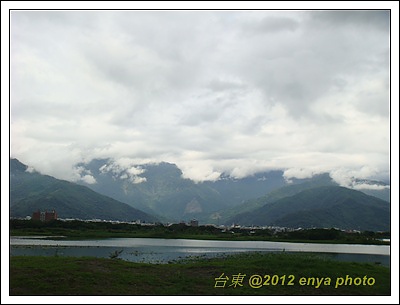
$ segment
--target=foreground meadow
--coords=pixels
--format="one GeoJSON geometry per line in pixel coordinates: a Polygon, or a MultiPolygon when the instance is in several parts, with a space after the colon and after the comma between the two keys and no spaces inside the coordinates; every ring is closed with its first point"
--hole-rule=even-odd
{"type": "Polygon", "coordinates": [[[119,259],[104,259],[88,257],[46,257],[18,256],[10,258],[10,295],[154,295],[283,295],[390,295],[390,268],[378,265],[335,261],[326,259],[313,254],[269,253],[247,253],[208,259],[201,258],[165,264],[153,264],[126,262],[119,259]]]}

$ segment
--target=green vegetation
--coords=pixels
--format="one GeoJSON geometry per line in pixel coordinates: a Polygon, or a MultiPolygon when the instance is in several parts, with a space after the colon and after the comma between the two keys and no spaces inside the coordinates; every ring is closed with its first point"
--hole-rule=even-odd
{"type": "MultiPolygon", "coordinates": [[[[196,183],[189,179],[184,178],[181,170],[174,164],[163,162],[156,164],[143,164],[137,167],[144,171],[140,176],[146,179],[145,183],[132,183],[127,179],[115,179],[116,173],[104,171],[114,163],[112,159],[97,159],[85,164],[78,164],[89,171],[98,182],[87,186],[95,191],[129,204],[143,211],[154,215],[161,220],[172,221],[188,220],[188,217],[198,219],[206,223],[218,223],[216,219],[210,218],[211,214],[239,204],[245,200],[262,196],[273,189],[285,185],[285,181],[282,175],[283,171],[273,171],[241,179],[232,179],[227,176],[222,175],[221,180],[215,181],[205,181],[201,183],[196,183]]],[[[118,176],[122,177],[130,174],[123,171],[118,176]]],[[[220,214],[223,218],[224,211],[220,214]]]]}
{"type": "Polygon", "coordinates": [[[55,209],[58,214],[65,218],[73,218],[90,219],[94,218],[118,220],[126,220],[139,219],[147,221],[157,221],[156,218],[132,207],[127,204],[95,192],[87,187],[34,172],[26,172],[27,166],[14,159],[10,159],[10,205],[12,217],[26,217],[39,209],[43,211],[55,209]]]}
{"type": "Polygon", "coordinates": [[[188,260],[179,263],[161,264],[149,264],[128,262],[117,259],[54,257],[31,257],[27,256],[11,257],[10,264],[10,295],[17,295],[390,295],[390,269],[382,266],[366,264],[331,261],[315,255],[305,254],[272,254],[250,253],[207,259],[188,260]],[[249,282],[251,275],[261,275],[263,285],[258,288],[252,288],[249,282]]]}
{"type": "Polygon", "coordinates": [[[269,225],[296,228],[300,227],[307,228],[314,227],[385,231],[390,230],[390,203],[354,190],[338,187],[326,173],[309,179],[300,179],[287,186],[281,171],[266,172],[242,179],[234,179],[224,176],[218,181],[198,183],[182,178],[182,172],[173,164],[166,163],[142,165],[138,168],[145,183],[133,183],[127,178],[130,172],[122,171],[118,179],[113,171],[108,171],[112,166],[112,160],[92,160],[89,165],[80,164],[92,173],[97,183],[84,186],[58,179],[32,171],[27,171],[28,167],[15,159],[10,159],[10,211],[12,217],[26,217],[38,210],[55,210],[61,218],[88,219],[101,219],[127,221],[176,221],[197,218],[201,223],[253,225],[269,225]]]}
{"type": "Polygon", "coordinates": [[[225,223],[235,223],[235,216],[241,217],[247,213],[255,210],[267,204],[269,204],[283,198],[295,195],[305,190],[322,186],[338,186],[338,184],[333,181],[328,174],[319,174],[321,175],[316,175],[310,179],[298,184],[297,183],[283,186],[273,190],[261,197],[255,198],[250,199],[239,205],[233,207],[224,211],[222,221],[225,223]]]}
{"type": "MultiPolygon", "coordinates": [[[[390,203],[372,196],[367,195],[359,191],[349,189],[337,186],[322,186],[304,190],[294,195],[285,197],[274,201],[265,196],[264,205],[260,202],[255,202],[259,205],[263,205],[260,208],[237,215],[230,219],[231,223],[239,223],[243,225],[262,225],[267,224],[284,227],[289,227],[296,228],[301,227],[305,228],[314,227],[339,227],[345,229],[351,229],[381,231],[385,231],[390,230],[390,203]]],[[[279,196],[283,196],[283,192],[274,192],[275,198],[279,196]]],[[[299,190],[301,185],[291,189],[299,190]]]]}
{"type": "Polygon", "coordinates": [[[28,220],[11,219],[10,224],[11,236],[30,236],[34,235],[43,236],[64,236],[70,239],[86,239],[115,237],[148,238],[171,238],[229,240],[255,240],[278,241],[342,243],[375,244],[388,244],[380,239],[390,238],[390,232],[376,232],[368,231],[356,233],[348,233],[334,229],[313,229],[294,231],[286,231],[278,232],[268,229],[262,229],[252,230],[240,228],[233,228],[226,230],[212,226],[203,226],[195,227],[182,224],[175,224],[168,226],[160,224],[152,226],[144,226],[136,224],[124,223],[96,222],[72,221],[58,221],[44,222],[28,220]]]}

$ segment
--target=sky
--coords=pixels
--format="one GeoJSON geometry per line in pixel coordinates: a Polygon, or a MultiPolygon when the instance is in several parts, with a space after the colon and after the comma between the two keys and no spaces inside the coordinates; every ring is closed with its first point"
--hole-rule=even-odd
{"type": "Polygon", "coordinates": [[[386,10],[351,11],[329,10],[277,10],[141,11],[135,10],[113,11],[36,11],[12,11],[10,15],[10,155],[42,173],[70,181],[91,180],[88,175],[81,172],[76,164],[100,158],[109,158],[134,170],[134,165],[164,161],[176,164],[182,171],[184,177],[196,181],[217,180],[222,173],[241,178],[263,171],[282,169],[286,178],[304,178],[328,171],[334,180],[345,186],[350,186],[354,178],[367,179],[390,179],[390,13],[386,10]]]}
{"type": "MultiPolygon", "coordinates": [[[[140,176],[138,164],[164,161],[177,164],[185,176],[196,181],[217,180],[223,172],[238,178],[268,169],[283,169],[286,177],[308,177],[321,172],[328,172],[337,182],[350,187],[354,178],[388,179],[390,169],[391,184],[398,186],[399,134],[398,56],[399,18],[397,1],[329,2],[295,2],[295,8],[304,10],[273,10],[269,8],[291,9],[294,3],[267,1],[187,3],[148,2],[142,7],[135,1],[90,2],[62,3],[28,1],[1,1],[2,90],[1,117],[2,189],[7,187],[9,157],[16,158],[41,173],[72,181],[90,181],[90,174],[81,170],[76,164],[98,158],[110,158],[114,161],[104,169],[127,168],[127,172],[140,176]],[[128,8],[204,8],[209,10],[165,11],[74,11],[73,8],[128,8]],[[345,9],[391,8],[392,24],[390,29],[390,15],[384,11],[341,11],[345,9]],[[42,11],[53,7],[73,9],[68,11],[42,11]],[[262,8],[266,10],[229,10],[233,7],[241,9],[262,8]],[[335,8],[340,10],[306,10],[313,9],[335,8]]],[[[392,233],[392,249],[398,249],[398,187],[391,189],[392,233]]],[[[5,218],[2,227],[2,247],[9,247],[9,227],[5,218]]],[[[8,270],[10,261],[2,256],[2,270],[8,270]]],[[[392,263],[396,265],[399,251],[392,251],[392,263]]],[[[394,266],[391,280],[396,284],[398,277],[394,266]]],[[[9,215],[8,205],[2,205],[2,215],[9,215]]],[[[8,200],[6,192],[2,192],[2,202],[8,200]]],[[[1,278],[5,287],[9,280],[1,278]]],[[[47,302],[42,298],[35,302],[47,302]]]]}

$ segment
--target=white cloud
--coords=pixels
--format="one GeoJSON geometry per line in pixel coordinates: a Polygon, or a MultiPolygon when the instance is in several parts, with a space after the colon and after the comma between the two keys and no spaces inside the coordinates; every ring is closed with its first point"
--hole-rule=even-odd
{"type": "Polygon", "coordinates": [[[116,179],[128,180],[135,184],[146,182],[146,177],[140,177],[140,175],[144,173],[146,169],[144,169],[139,166],[132,166],[137,162],[141,162],[139,161],[127,158],[121,158],[119,159],[115,159],[111,160],[106,164],[100,167],[99,169],[101,173],[106,173],[110,172],[113,174],[113,178],[116,179]]]}
{"type": "Polygon", "coordinates": [[[292,177],[293,178],[304,179],[313,177],[316,173],[315,173],[311,170],[306,169],[302,168],[291,168],[286,170],[285,169],[283,176],[288,182],[290,182],[292,177]]]}
{"type": "Polygon", "coordinates": [[[36,171],[33,167],[29,166],[26,168],[26,172],[31,173],[35,173],[36,171]]]}
{"type": "Polygon", "coordinates": [[[352,188],[356,189],[357,190],[366,190],[364,189],[373,190],[379,190],[390,189],[390,187],[389,185],[385,185],[369,184],[364,183],[360,184],[353,184],[352,188]]]}
{"type": "Polygon", "coordinates": [[[132,168],[127,169],[127,172],[132,175],[136,176],[141,174],[145,172],[145,170],[139,167],[140,168],[134,167],[130,167],[132,168]]]}
{"type": "Polygon", "coordinates": [[[93,176],[89,175],[85,175],[81,177],[81,180],[86,183],[89,184],[93,184],[97,183],[96,179],[93,176]]]}
{"type": "Polygon", "coordinates": [[[359,181],[359,179],[367,179],[371,177],[375,177],[379,170],[372,168],[368,166],[362,166],[362,167],[350,169],[351,168],[339,168],[330,172],[330,175],[334,181],[336,181],[340,185],[346,187],[357,189],[377,189],[375,190],[387,188],[387,186],[380,185],[362,182],[359,181]]]}
{"type": "Polygon", "coordinates": [[[128,179],[133,183],[144,182],[142,168],[135,166],[148,162],[173,162],[181,168],[185,177],[198,181],[218,179],[223,172],[238,178],[268,169],[284,169],[286,177],[306,177],[326,170],[342,183],[347,184],[349,175],[359,178],[367,176],[362,169],[370,166],[369,175],[389,175],[389,15],[381,11],[359,12],[311,11],[11,11],[11,155],[42,172],[59,178],[76,181],[82,178],[92,182],[90,173],[76,171],[76,164],[96,158],[112,158],[115,162],[102,169],[114,173],[116,178],[128,179]]]}
{"type": "Polygon", "coordinates": [[[147,181],[148,180],[144,177],[134,176],[132,176],[129,178],[132,183],[135,184],[139,184],[147,181]]]}

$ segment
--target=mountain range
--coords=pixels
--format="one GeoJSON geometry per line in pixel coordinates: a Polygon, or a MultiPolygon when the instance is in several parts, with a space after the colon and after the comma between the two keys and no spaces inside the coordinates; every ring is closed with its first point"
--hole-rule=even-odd
{"type": "Polygon", "coordinates": [[[390,204],[386,201],[365,194],[361,192],[338,186],[320,186],[301,191],[293,196],[289,196],[276,200],[269,200],[268,196],[261,203],[262,206],[249,212],[238,214],[230,219],[233,223],[239,223],[243,225],[265,225],[296,228],[301,227],[332,228],[365,230],[378,231],[390,231],[390,204]]]}
{"type": "Polygon", "coordinates": [[[31,172],[27,171],[28,167],[20,162],[16,159],[10,159],[10,217],[22,217],[31,216],[33,212],[38,210],[45,211],[56,210],[60,218],[95,219],[116,220],[133,221],[138,220],[150,222],[157,221],[157,218],[116,200],[106,196],[97,193],[87,187],[35,172],[31,172]]]}
{"type": "Polygon", "coordinates": [[[152,214],[165,221],[186,221],[194,217],[203,222],[212,222],[211,214],[238,205],[249,199],[261,196],[276,188],[283,186],[287,183],[283,177],[283,171],[271,171],[240,179],[233,179],[223,175],[220,180],[213,182],[208,181],[196,184],[193,180],[183,178],[182,171],[174,164],[163,162],[156,164],[147,164],[122,168],[108,159],[100,160],[93,160],[87,164],[79,164],[81,171],[89,174],[97,181],[93,185],[82,181],[81,184],[89,187],[95,191],[126,203],[136,208],[152,214]]]}
{"type": "MultiPolygon", "coordinates": [[[[199,183],[183,178],[182,172],[176,165],[164,162],[156,164],[146,164],[131,166],[121,166],[109,159],[97,159],[85,164],[78,164],[79,171],[88,179],[84,179],[78,184],[60,180],[27,170],[27,166],[14,159],[10,159],[10,193],[11,215],[21,217],[31,214],[34,209],[56,207],[59,214],[78,215],[67,217],[108,219],[104,216],[121,211],[119,215],[113,214],[114,219],[140,219],[150,221],[156,219],[162,222],[171,222],[188,221],[195,218],[201,223],[253,225],[272,225],[294,227],[312,227],[316,226],[366,230],[389,230],[390,219],[390,202],[376,197],[390,198],[390,191],[386,189],[375,191],[375,197],[359,191],[340,187],[326,173],[306,179],[294,179],[290,182],[284,179],[282,171],[272,171],[260,173],[241,179],[236,179],[223,175],[219,180],[199,183]],[[324,197],[324,193],[331,196],[324,197]]],[[[364,184],[377,182],[363,181],[364,184]]],[[[384,182],[378,182],[386,186],[384,182]]]]}

